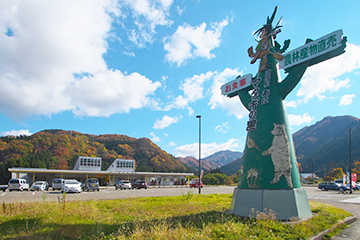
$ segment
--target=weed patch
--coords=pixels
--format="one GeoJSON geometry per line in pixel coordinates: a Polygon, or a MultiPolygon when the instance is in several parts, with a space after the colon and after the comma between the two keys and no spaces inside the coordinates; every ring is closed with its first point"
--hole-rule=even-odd
{"type": "Polygon", "coordinates": [[[351,215],[346,212],[328,205],[312,202],[310,204],[315,217],[302,222],[291,224],[285,224],[275,219],[276,214],[270,210],[254,213],[252,218],[247,219],[224,213],[229,209],[231,201],[231,194],[196,195],[188,192],[176,197],[163,197],[86,201],[66,201],[66,195],[58,202],[51,202],[3,204],[0,213],[0,239],[7,239],[143,239],[249,239],[253,238],[262,239],[305,239],[335,225],[337,221],[351,215]]]}

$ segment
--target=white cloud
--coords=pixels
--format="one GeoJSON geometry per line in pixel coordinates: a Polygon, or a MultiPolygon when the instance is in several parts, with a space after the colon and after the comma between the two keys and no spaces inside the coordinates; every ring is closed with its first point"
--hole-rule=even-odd
{"type": "Polygon", "coordinates": [[[325,93],[329,91],[332,92],[337,91],[341,88],[349,86],[349,79],[339,80],[341,79],[335,79],[345,73],[350,72],[356,69],[360,68],[360,47],[353,44],[347,44],[346,51],[344,54],[310,67],[307,70],[301,82],[301,86],[298,92],[297,91],[297,96],[302,98],[302,101],[307,102],[314,97],[318,97],[320,100],[326,98],[325,93]]]}
{"type": "Polygon", "coordinates": [[[308,115],[310,114],[306,113],[305,113],[301,116],[302,115],[298,115],[288,114],[288,118],[291,126],[296,126],[301,125],[305,123],[311,123],[311,122],[314,118],[308,115]]]}
{"type": "Polygon", "coordinates": [[[213,84],[211,90],[212,95],[209,101],[208,105],[210,105],[212,110],[218,107],[223,109],[227,111],[228,115],[233,115],[237,118],[240,119],[247,115],[248,111],[244,107],[238,97],[229,98],[221,94],[220,87],[227,82],[231,81],[237,76],[241,74],[237,69],[226,68],[224,71],[219,74],[215,74],[213,84]]]}
{"type": "Polygon", "coordinates": [[[230,128],[229,124],[227,123],[229,122],[226,122],[220,125],[217,125],[215,128],[215,132],[217,132],[226,133],[230,128]]]}
{"type": "Polygon", "coordinates": [[[29,136],[33,134],[31,133],[30,133],[28,129],[24,130],[26,129],[23,129],[19,130],[14,130],[3,132],[2,131],[1,136],[15,136],[24,135],[29,136]]]}
{"type": "Polygon", "coordinates": [[[160,85],[159,81],[154,83],[145,77],[137,73],[133,73],[129,75],[125,75],[116,69],[112,71],[107,71],[90,76],[85,77],[71,85],[67,89],[68,94],[71,98],[77,108],[73,111],[76,115],[95,116],[109,116],[115,113],[128,113],[132,109],[138,109],[148,105],[152,101],[149,97],[160,85]]]}
{"type": "Polygon", "coordinates": [[[208,59],[215,57],[215,55],[211,53],[212,50],[220,46],[220,39],[223,28],[228,25],[228,19],[224,19],[222,22],[218,23],[216,22],[211,25],[212,30],[205,30],[207,25],[204,23],[196,27],[191,26],[185,23],[181,26],[178,27],[176,32],[170,37],[166,37],[164,40],[164,50],[167,51],[165,58],[169,63],[175,63],[180,67],[187,59],[197,57],[202,57],[208,59]]]}
{"type": "MultiPolygon", "coordinates": [[[[188,107],[189,102],[194,102],[198,100],[203,98],[203,91],[204,87],[203,86],[204,82],[209,80],[213,75],[214,73],[210,71],[205,74],[203,73],[200,75],[194,75],[194,76],[190,78],[186,78],[182,84],[181,83],[180,89],[184,91],[184,95],[180,95],[173,100],[170,104],[166,106],[164,110],[169,110],[173,108],[183,108],[188,107]]],[[[187,108],[189,109],[189,115],[193,113],[192,109],[187,108]]]]}
{"type": "Polygon", "coordinates": [[[150,134],[152,137],[151,141],[152,140],[154,142],[160,142],[161,141],[159,137],[158,136],[157,137],[155,133],[151,132],[150,134]]]}
{"type": "Polygon", "coordinates": [[[194,111],[191,107],[187,107],[189,113],[188,116],[190,116],[194,115],[194,111]]]}
{"type": "Polygon", "coordinates": [[[178,145],[174,142],[170,141],[168,145],[169,146],[175,146],[178,145]]]}
{"type": "Polygon", "coordinates": [[[345,95],[340,98],[340,102],[339,105],[343,105],[344,106],[349,105],[353,102],[353,98],[357,95],[353,94],[347,94],[345,95]]]}
{"type": "Polygon", "coordinates": [[[0,34],[0,85],[0,111],[12,119],[20,119],[30,115],[49,115],[63,111],[70,110],[78,115],[95,116],[107,116],[119,112],[128,112],[133,108],[140,108],[148,105],[151,100],[149,96],[160,86],[160,82],[153,82],[138,73],[125,75],[118,71],[109,70],[103,58],[108,46],[106,41],[110,35],[111,25],[115,18],[121,14],[116,1],[63,1],[9,1],[1,3],[0,14],[0,29],[11,29],[12,35],[0,34]]]}
{"type": "Polygon", "coordinates": [[[179,118],[177,117],[170,117],[166,115],[160,120],[158,118],[154,124],[153,128],[156,129],[163,129],[169,126],[174,123],[178,122],[179,118]]]}
{"type": "Polygon", "coordinates": [[[292,100],[293,101],[283,101],[285,102],[285,106],[287,107],[291,107],[296,108],[297,106],[297,105],[296,101],[292,100]]]}
{"type": "Polygon", "coordinates": [[[182,7],[177,6],[176,9],[179,15],[183,15],[181,14],[185,11],[186,7],[180,8],[182,7]]]}
{"type": "MultiPolygon", "coordinates": [[[[217,144],[216,142],[207,144],[203,143],[201,145],[201,158],[204,158],[213,154],[219,151],[226,150],[233,150],[237,151],[240,146],[238,142],[240,140],[232,138],[227,141],[228,142],[217,144]]],[[[197,143],[192,143],[194,144],[190,144],[177,147],[174,151],[174,155],[178,157],[182,157],[191,156],[198,158],[199,150],[199,144],[197,143]]]]}
{"type": "MultiPolygon", "coordinates": [[[[155,29],[158,26],[169,26],[174,22],[169,19],[169,11],[172,4],[174,0],[124,0],[119,3],[124,8],[129,7],[132,13],[132,17],[136,28],[130,29],[128,35],[130,40],[134,43],[139,47],[144,47],[146,43],[153,43],[153,38],[156,32],[155,29]]],[[[123,16],[125,18],[127,17],[123,16]]]]}

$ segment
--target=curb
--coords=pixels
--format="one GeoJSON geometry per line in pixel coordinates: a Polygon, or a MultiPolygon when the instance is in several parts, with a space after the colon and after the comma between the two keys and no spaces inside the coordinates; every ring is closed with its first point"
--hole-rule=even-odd
{"type": "Polygon", "coordinates": [[[340,221],[331,228],[326,230],[325,230],[317,235],[314,236],[309,239],[311,240],[322,240],[324,236],[331,232],[334,228],[338,227],[344,224],[348,224],[349,225],[353,223],[357,220],[355,216],[351,216],[346,218],[345,219],[340,221]]]}

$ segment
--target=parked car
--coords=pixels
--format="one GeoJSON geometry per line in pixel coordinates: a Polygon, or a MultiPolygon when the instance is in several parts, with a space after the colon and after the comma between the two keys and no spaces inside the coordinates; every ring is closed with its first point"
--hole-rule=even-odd
{"type": "Polygon", "coordinates": [[[24,179],[20,179],[16,178],[14,179],[10,179],[8,183],[8,188],[10,192],[13,190],[21,191],[26,190],[28,191],[30,187],[29,183],[24,179]]]}
{"type": "Polygon", "coordinates": [[[132,185],[132,189],[136,188],[139,189],[143,188],[147,189],[147,187],[148,187],[146,182],[143,180],[139,180],[135,181],[132,185]]]}
{"type": "Polygon", "coordinates": [[[0,185],[0,191],[1,189],[4,193],[6,190],[7,188],[8,190],[8,185],[0,185]]]}
{"type": "Polygon", "coordinates": [[[123,189],[132,189],[132,185],[129,181],[125,180],[122,180],[120,181],[115,184],[115,187],[116,191],[118,189],[122,190],[123,189]]]}
{"type": "Polygon", "coordinates": [[[62,193],[67,192],[71,192],[80,193],[82,191],[80,183],[77,180],[73,179],[65,179],[65,180],[61,188],[61,191],[62,193]]]}
{"type": "Polygon", "coordinates": [[[52,190],[61,190],[63,184],[65,180],[66,179],[59,178],[55,178],[52,182],[52,190]]]}
{"type": "Polygon", "coordinates": [[[83,182],[82,187],[83,191],[87,191],[91,190],[95,191],[95,190],[99,191],[100,190],[99,181],[98,179],[94,178],[88,178],[90,179],[86,179],[84,183],[83,182]]]}
{"type": "MultiPolygon", "coordinates": [[[[190,188],[194,187],[195,188],[199,188],[199,181],[190,181],[190,188]]],[[[203,183],[202,181],[200,186],[201,186],[202,189],[203,187],[203,183]]]]}
{"type": "Polygon", "coordinates": [[[340,187],[337,183],[333,182],[321,182],[318,186],[318,188],[322,190],[322,191],[335,190],[341,190],[346,191],[347,189],[347,187],[343,185],[340,185],[340,187]]]}
{"type": "Polygon", "coordinates": [[[49,188],[49,184],[45,181],[37,181],[33,183],[30,190],[33,191],[37,190],[38,191],[47,191],[49,188]]]}
{"type": "Polygon", "coordinates": [[[338,179],[334,180],[335,183],[340,186],[344,184],[343,179],[338,179]]]}
{"type": "MultiPolygon", "coordinates": [[[[353,184],[353,185],[352,189],[355,190],[353,191],[360,190],[360,186],[357,184],[353,184]]],[[[349,191],[350,189],[350,184],[346,184],[346,185],[348,189],[349,191]]]]}

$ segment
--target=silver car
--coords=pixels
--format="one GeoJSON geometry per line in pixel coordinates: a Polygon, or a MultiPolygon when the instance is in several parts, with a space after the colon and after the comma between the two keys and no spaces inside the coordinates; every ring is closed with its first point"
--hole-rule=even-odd
{"type": "Polygon", "coordinates": [[[49,189],[49,186],[47,182],[45,181],[37,181],[33,183],[30,190],[33,191],[45,191],[49,189]]]}
{"type": "Polygon", "coordinates": [[[122,190],[123,189],[132,189],[132,186],[130,182],[126,180],[122,180],[115,184],[115,188],[116,190],[118,189],[122,190]]]}
{"type": "Polygon", "coordinates": [[[95,191],[95,190],[99,191],[100,190],[99,181],[98,179],[94,178],[88,178],[90,179],[86,179],[86,180],[83,184],[83,191],[87,191],[91,190],[95,191]]]}

